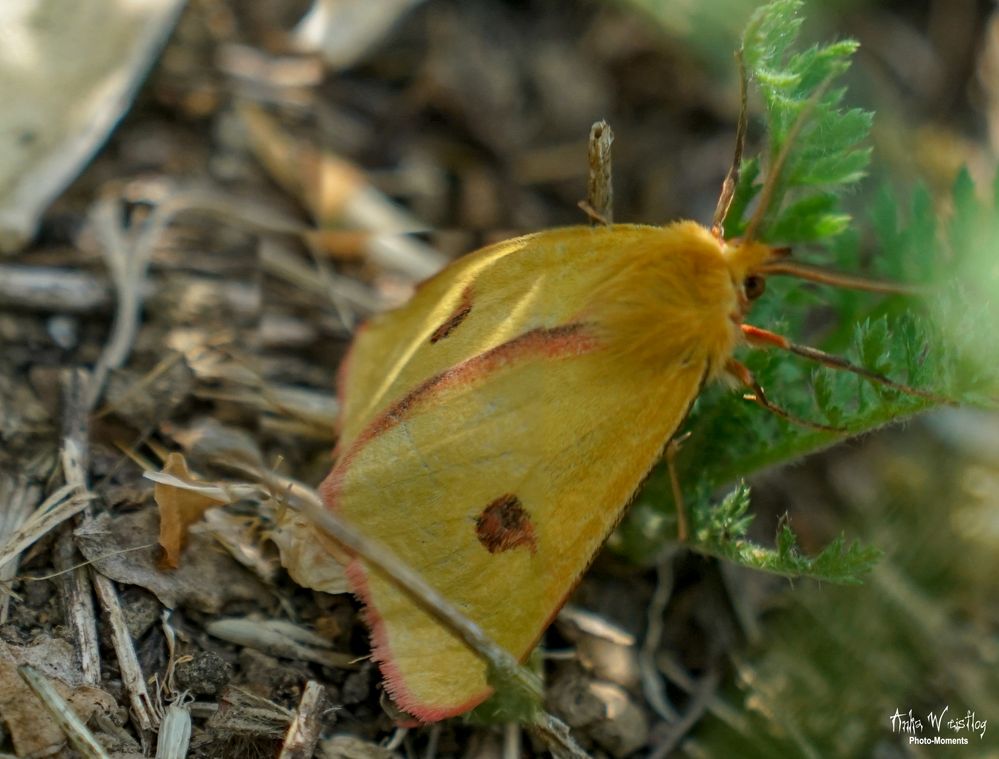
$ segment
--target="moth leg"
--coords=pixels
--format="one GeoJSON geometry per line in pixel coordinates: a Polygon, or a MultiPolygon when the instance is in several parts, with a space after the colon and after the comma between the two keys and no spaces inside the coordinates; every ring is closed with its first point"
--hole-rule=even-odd
{"type": "Polygon", "coordinates": [[[677,525],[678,541],[682,543],[687,542],[689,535],[689,525],[675,460],[683,443],[689,438],[692,433],[688,432],[678,437],[672,438],[666,446],[665,455],[677,517],[677,525]]]}
{"type": "Polygon", "coordinates": [[[743,324],[741,329],[747,342],[754,347],[766,348],[775,347],[832,368],[851,372],[871,381],[909,395],[924,398],[948,405],[954,405],[949,399],[895,381],[883,375],[852,363],[842,358],[811,347],[797,344],[778,334],[751,325],[743,324]]]}
{"type": "Polygon", "coordinates": [[[726,373],[742,385],[753,391],[742,396],[745,399],[751,401],[770,412],[790,422],[807,428],[830,432],[846,432],[845,428],[821,424],[800,418],[771,402],[766,395],[762,387],[755,378],[749,368],[735,359],[730,359],[726,362],[725,369],[726,373]]]}
{"type": "Polygon", "coordinates": [[[602,120],[593,124],[590,131],[588,147],[588,160],[589,166],[586,199],[579,202],[579,206],[587,215],[592,223],[610,226],[613,222],[613,195],[611,149],[613,141],[613,133],[610,126],[602,120]]]}

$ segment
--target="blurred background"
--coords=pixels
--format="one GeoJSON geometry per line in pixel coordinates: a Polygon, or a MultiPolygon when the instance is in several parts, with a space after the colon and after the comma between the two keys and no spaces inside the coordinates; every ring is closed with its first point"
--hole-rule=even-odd
{"type": "MultiPolygon", "coordinates": [[[[732,155],[739,87],[733,53],[755,3],[750,0],[318,0],[314,3],[271,0],[97,0],[77,12],[15,0],[1,8],[0,227],[0,488],[8,505],[3,543],[50,490],[67,427],[67,367],[99,366],[89,421],[87,473],[101,507],[114,517],[153,513],[152,485],[140,475],[177,447],[204,476],[221,476],[217,450],[238,451],[315,486],[329,469],[335,413],[334,376],[357,322],[397,302],[442,262],[498,238],[583,221],[589,125],[605,118],[614,129],[615,221],[660,223],[684,217],[708,223],[732,155]]],[[[665,551],[650,568],[612,551],[601,555],[544,645],[567,654],[547,662],[549,705],[595,756],[923,756],[999,756],[999,510],[999,427],[993,414],[947,408],[753,478],[753,537],[768,545],[785,513],[809,552],[842,533],[880,548],[885,556],[863,586],[838,587],[751,572],[685,552],[665,551]],[[943,728],[940,735],[968,737],[969,746],[914,746],[894,713],[922,718],[922,737],[935,735],[925,716],[945,710],[975,728],[943,728]]],[[[232,556],[267,589],[205,600],[107,569],[129,609],[142,609],[148,622],[131,630],[146,676],[173,661],[157,614],[168,605],[185,657],[176,686],[195,698],[193,757],[273,755],[287,725],[267,729],[219,721],[218,711],[247,709],[233,686],[279,709],[294,709],[307,679],[321,681],[330,710],[321,715],[322,756],[487,756],[543,754],[532,738],[456,721],[399,735],[381,708],[376,668],[343,669],[206,632],[218,616],[293,620],[355,655],[366,653],[366,634],[352,599],[297,587],[261,539],[274,525],[243,502],[239,527],[210,527],[205,550],[232,556]]],[[[867,210],[886,185],[904,199],[922,185],[933,202],[919,212],[947,218],[960,168],[966,167],[983,202],[991,202],[999,134],[999,12],[991,1],[806,2],[805,42],[853,37],[862,44],[848,76],[848,104],[876,111],[871,175],[846,203],[872,256],[867,210]]],[[[0,638],[25,651],[43,638],[72,639],[59,581],[26,582],[61,567],[51,534],[1,571],[19,596],[5,601],[0,638]]],[[[111,656],[98,682],[120,707],[127,703],[111,656]]],[[[9,712],[0,749],[25,754],[9,712]]],[[[763,142],[758,122],[750,128],[750,152],[763,142]]]]}

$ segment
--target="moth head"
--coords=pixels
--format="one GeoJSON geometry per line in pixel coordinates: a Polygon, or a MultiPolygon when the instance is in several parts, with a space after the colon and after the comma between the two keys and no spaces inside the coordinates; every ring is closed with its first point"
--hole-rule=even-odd
{"type": "Polygon", "coordinates": [[[765,291],[767,277],[778,275],[792,276],[799,279],[843,288],[890,294],[902,294],[909,295],[920,294],[920,288],[907,285],[855,276],[792,260],[790,248],[785,246],[773,246],[757,241],[747,241],[738,238],[724,242],[724,251],[729,261],[733,280],[739,290],[740,301],[745,312],[753,301],[759,298],[765,291]]]}
{"type": "Polygon", "coordinates": [[[757,241],[748,241],[738,238],[724,242],[724,253],[729,263],[733,281],[738,293],[743,312],[747,311],[750,304],[764,294],[766,287],[766,277],[769,272],[768,266],[778,263],[790,255],[790,249],[785,247],[776,247],[757,241]]]}

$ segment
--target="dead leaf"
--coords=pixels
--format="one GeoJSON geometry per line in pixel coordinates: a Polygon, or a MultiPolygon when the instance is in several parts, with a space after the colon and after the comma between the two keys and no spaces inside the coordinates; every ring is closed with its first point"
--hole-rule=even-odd
{"type": "MultiPolygon", "coordinates": [[[[227,502],[196,492],[157,482],[154,487],[154,498],[159,508],[160,516],[159,542],[164,552],[161,563],[163,568],[176,569],[180,564],[180,553],[186,539],[189,527],[200,519],[206,510],[222,505],[227,502]]],[[[186,462],[182,454],[170,452],[162,471],[186,482],[197,482],[188,469],[186,462]]]]}
{"type": "Polygon", "coordinates": [[[278,547],[281,563],[298,585],[331,594],[347,593],[349,589],[343,566],[328,549],[329,539],[318,533],[307,518],[290,509],[286,509],[278,515],[276,527],[266,535],[278,547]]]}
{"type": "Polygon", "coordinates": [[[0,48],[0,80],[3,84],[5,106],[0,114],[0,252],[16,250],[33,236],[41,213],[77,174],[118,122],[167,37],[184,5],[183,0],[136,0],[125,4],[111,0],[97,0],[76,6],[71,14],[58,4],[3,3],[3,44],[0,48]]]}
{"type": "Polygon", "coordinates": [[[116,582],[137,585],[154,593],[163,605],[172,609],[182,605],[212,614],[218,614],[226,604],[235,601],[259,600],[268,597],[267,587],[237,563],[209,536],[195,532],[190,535],[185,561],[177,570],[166,572],[158,568],[156,547],[157,515],[153,508],[112,517],[105,513],[87,521],[74,532],[81,551],[97,570],[116,582]]]}

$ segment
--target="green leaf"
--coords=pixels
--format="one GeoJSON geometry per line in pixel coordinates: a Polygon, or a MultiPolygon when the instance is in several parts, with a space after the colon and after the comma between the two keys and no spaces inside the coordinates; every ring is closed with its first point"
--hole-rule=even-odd
{"type": "MultiPolygon", "coordinates": [[[[825,246],[824,264],[853,273],[931,285],[935,293],[927,299],[816,287],[772,276],[767,294],[754,305],[750,322],[820,347],[892,379],[938,396],[934,398],[897,392],[854,375],[776,351],[747,351],[740,356],[774,402],[798,418],[842,428],[835,433],[794,425],[743,400],[740,393],[709,385],[695,404],[683,430],[693,433],[676,460],[693,532],[690,548],[748,566],[789,576],[811,576],[834,582],[856,582],[875,560],[877,551],[836,539],[812,559],[799,550],[790,525],[782,522],[772,549],[752,543],[745,535],[750,521],[748,490],[741,484],[718,504],[717,490],[765,468],[775,466],[933,407],[944,397],[953,402],[992,402],[999,398],[999,329],[999,315],[992,303],[999,303],[999,227],[995,207],[981,203],[967,174],[957,180],[953,194],[954,214],[945,226],[937,221],[929,192],[919,185],[902,204],[887,187],[877,192],[868,208],[876,242],[866,268],[860,247],[864,235],[849,229],[840,196],[864,174],[871,152],[860,144],[872,123],[869,112],[843,108],[844,89],[828,88],[815,100],[816,88],[845,69],[857,45],[849,40],[796,51],[800,2],[777,0],[757,10],[744,35],[744,60],[762,99],[769,137],[763,155],[747,159],[725,225],[730,236],[738,236],[745,228],[765,181],[774,182],[773,201],[758,231],[761,239],[782,243],[807,241],[825,246]],[[784,142],[803,111],[807,116],[792,146],[784,142]],[[780,177],[768,177],[776,156],[787,153],[780,177]],[[823,304],[822,319],[814,319],[815,304],[823,304]]],[[[666,472],[656,471],[650,478],[613,545],[638,560],[652,560],[664,540],[676,539],[676,519],[666,472]]]]}
{"type": "Polygon", "coordinates": [[[823,551],[813,558],[803,554],[787,519],[782,519],[777,530],[775,549],[767,549],[744,538],[753,516],[749,514],[750,493],[745,484],[741,483],[714,508],[700,508],[693,513],[693,534],[692,547],[700,552],[729,560],[757,570],[793,577],[809,577],[830,582],[852,584],[859,583],[864,575],[869,572],[881,554],[877,549],[849,543],[841,536],[832,541],[823,551]]]}
{"type": "Polygon", "coordinates": [[[845,230],[851,220],[849,215],[838,211],[838,200],[832,193],[810,195],[787,206],[772,225],[769,232],[773,240],[792,240],[800,242],[819,241],[836,235],[845,230]]]}
{"type": "MultiPolygon", "coordinates": [[[[743,36],[743,55],[748,74],[762,97],[768,137],[765,183],[772,184],[771,201],[755,234],[761,239],[783,242],[809,242],[832,238],[846,229],[850,217],[836,208],[835,195],[862,179],[870,159],[870,150],[859,146],[871,131],[872,113],[859,109],[841,110],[846,89],[829,87],[830,82],[848,70],[857,42],[844,40],[799,51],[793,49],[802,23],[797,14],[802,4],[794,0],[777,0],[761,7],[753,15],[743,36]],[[783,211],[779,210],[787,197],[792,204],[783,211]]],[[[748,204],[733,205],[725,226],[735,237],[746,231],[748,204]]],[[[736,197],[748,198],[759,194],[758,173],[742,175],[736,197]]]]}

